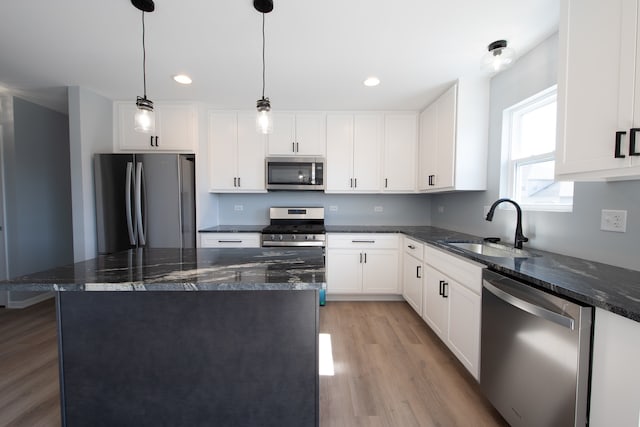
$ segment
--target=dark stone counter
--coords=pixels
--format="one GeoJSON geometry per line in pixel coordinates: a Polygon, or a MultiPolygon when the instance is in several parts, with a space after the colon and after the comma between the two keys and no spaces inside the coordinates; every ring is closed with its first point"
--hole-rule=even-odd
{"type": "Polygon", "coordinates": [[[486,265],[490,269],[588,305],[592,305],[640,322],[640,271],[622,268],[596,262],[550,252],[537,250],[525,246],[527,251],[537,256],[522,259],[494,258],[468,252],[449,246],[446,242],[481,242],[482,237],[428,226],[325,226],[328,233],[403,233],[412,238],[486,265]]]}
{"type": "Polygon", "coordinates": [[[198,232],[203,233],[260,233],[266,225],[219,225],[198,230],[198,232]]]}
{"type": "Polygon", "coordinates": [[[27,291],[194,291],[245,290],[310,290],[320,289],[325,281],[324,254],[322,248],[280,248],[238,249],[225,248],[221,249],[141,249],[100,256],[94,259],[0,282],[0,290],[27,291]]]}

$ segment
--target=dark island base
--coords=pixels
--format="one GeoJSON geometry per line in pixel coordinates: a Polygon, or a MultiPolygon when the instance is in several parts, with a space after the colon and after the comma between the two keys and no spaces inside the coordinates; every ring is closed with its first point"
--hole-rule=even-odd
{"type": "Polygon", "coordinates": [[[57,298],[60,350],[62,426],[319,426],[318,337],[318,290],[295,291],[145,292],[58,292],[57,298]]]}

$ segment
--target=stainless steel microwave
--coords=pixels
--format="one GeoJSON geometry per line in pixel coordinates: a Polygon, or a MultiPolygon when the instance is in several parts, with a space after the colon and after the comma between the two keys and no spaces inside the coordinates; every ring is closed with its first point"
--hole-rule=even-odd
{"type": "Polygon", "coordinates": [[[266,157],[266,186],[267,190],[317,190],[321,191],[325,189],[324,180],[325,163],[324,158],[304,157],[266,157]]]}

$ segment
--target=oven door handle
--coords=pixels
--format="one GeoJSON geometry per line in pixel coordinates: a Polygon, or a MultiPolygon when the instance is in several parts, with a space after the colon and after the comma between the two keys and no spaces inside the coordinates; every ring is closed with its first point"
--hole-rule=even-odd
{"type": "Polygon", "coordinates": [[[533,315],[555,323],[574,331],[575,325],[575,321],[570,317],[552,311],[517,297],[493,285],[484,279],[483,284],[484,288],[498,298],[507,303],[517,308],[533,315]]]}

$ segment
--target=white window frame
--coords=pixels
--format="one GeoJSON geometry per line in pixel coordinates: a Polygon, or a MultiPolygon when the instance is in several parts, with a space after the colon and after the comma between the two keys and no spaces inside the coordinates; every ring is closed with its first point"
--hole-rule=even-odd
{"type": "Polygon", "coordinates": [[[516,182],[517,169],[522,166],[550,161],[555,161],[555,149],[552,151],[518,159],[512,159],[513,136],[518,134],[519,117],[541,107],[557,101],[557,85],[554,85],[508,108],[503,111],[502,140],[502,151],[500,195],[517,201],[523,210],[534,211],[569,212],[573,211],[573,198],[570,204],[551,203],[547,204],[526,204],[517,199],[516,182]]]}

